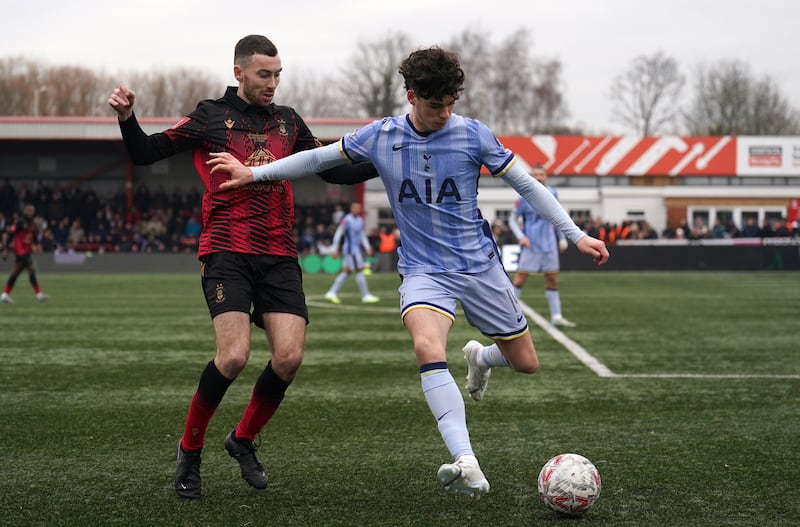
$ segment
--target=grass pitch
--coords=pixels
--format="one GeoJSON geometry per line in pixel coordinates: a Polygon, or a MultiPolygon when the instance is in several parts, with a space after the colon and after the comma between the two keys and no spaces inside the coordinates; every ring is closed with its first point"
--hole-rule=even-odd
{"type": "MultiPolygon", "coordinates": [[[[213,335],[197,275],[48,274],[39,277],[51,300],[38,305],[24,279],[14,289],[15,304],[0,306],[0,525],[329,526],[516,526],[573,524],[604,526],[794,526],[800,514],[798,465],[800,461],[800,273],[617,273],[613,272],[561,273],[561,292],[565,315],[580,324],[564,334],[612,374],[601,376],[543,330],[531,324],[543,369],[533,377],[497,369],[480,404],[465,398],[472,441],[493,490],[480,501],[448,494],[439,487],[434,473],[449,457],[423,398],[409,337],[398,318],[397,275],[379,273],[368,278],[372,292],[382,297],[378,305],[361,306],[352,280],[342,289],[343,306],[330,306],[321,299],[333,276],[312,274],[305,278],[311,316],[304,363],[280,410],[265,430],[259,456],[270,474],[270,488],[254,491],[241,480],[237,465],[223,450],[222,439],[239,418],[268,355],[265,336],[254,329],[254,349],[248,367],[230,389],[209,428],[203,463],[203,500],[182,502],[173,493],[174,447],[201,370],[214,353],[213,335]],[[561,452],[577,452],[594,461],[603,479],[602,496],[586,517],[567,521],[546,510],[538,501],[535,479],[544,461],[561,452]]],[[[459,316],[450,336],[450,369],[461,385],[467,370],[459,349],[467,339],[481,337],[459,316]]],[[[540,278],[531,276],[522,298],[532,309],[547,316],[540,278]]]]}

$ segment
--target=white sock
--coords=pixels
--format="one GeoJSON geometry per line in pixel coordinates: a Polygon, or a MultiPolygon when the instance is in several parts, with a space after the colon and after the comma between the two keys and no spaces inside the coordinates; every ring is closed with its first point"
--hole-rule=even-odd
{"type": "Polygon", "coordinates": [[[370,294],[369,292],[365,276],[363,271],[358,271],[355,277],[356,282],[360,291],[362,298],[370,294]]]}
{"type": "Polygon", "coordinates": [[[498,348],[497,344],[492,344],[491,346],[485,347],[478,352],[477,360],[478,366],[485,369],[497,367],[510,367],[510,364],[506,358],[498,348]]]}
{"type": "Polygon", "coordinates": [[[341,272],[337,276],[334,282],[330,288],[328,294],[336,295],[349,276],[347,273],[341,272]]]}
{"type": "Polygon", "coordinates": [[[466,422],[465,407],[462,395],[454,379],[444,363],[438,363],[436,369],[421,372],[421,382],[424,396],[431,412],[436,419],[441,436],[454,460],[463,455],[475,455],[472,449],[466,422]],[[439,364],[443,367],[439,368],[439,364]]]}
{"type": "Polygon", "coordinates": [[[551,320],[561,316],[561,305],[559,291],[557,290],[545,289],[545,296],[548,303],[551,315],[551,320]]]}

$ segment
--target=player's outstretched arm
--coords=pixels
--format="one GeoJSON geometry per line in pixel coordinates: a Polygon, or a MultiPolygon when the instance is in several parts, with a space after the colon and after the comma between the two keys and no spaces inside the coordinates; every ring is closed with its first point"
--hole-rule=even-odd
{"type": "Polygon", "coordinates": [[[211,173],[226,172],[231,175],[231,179],[221,184],[219,189],[226,190],[258,181],[293,180],[351,162],[339,149],[338,143],[333,143],[322,147],[295,153],[287,157],[263,165],[252,167],[246,167],[237,159],[227,152],[210,153],[210,158],[207,164],[211,166],[211,173]]]}
{"type": "Polygon", "coordinates": [[[558,201],[547,189],[515,164],[512,164],[502,178],[512,186],[538,213],[546,218],[568,238],[574,242],[580,251],[591,256],[598,265],[604,265],[610,257],[604,242],[600,240],[587,235],[578,228],[558,201]]]}

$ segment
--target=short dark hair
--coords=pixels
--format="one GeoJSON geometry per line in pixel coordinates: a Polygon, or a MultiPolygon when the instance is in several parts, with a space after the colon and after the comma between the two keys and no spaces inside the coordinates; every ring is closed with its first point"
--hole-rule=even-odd
{"type": "Polygon", "coordinates": [[[452,53],[435,46],[430,48],[418,50],[411,53],[400,65],[399,72],[404,78],[405,88],[414,91],[418,97],[425,99],[441,99],[448,95],[457,100],[463,90],[464,72],[460,66],[458,56],[452,53]]]}
{"type": "Polygon", "coordinates": [[[277,47],[266,37],[262,35],[248,35],[239,40],[235,46],[234,59],[234,64],[241,66],[246,66],[246,64],[252,56],[258,54],[273,57],[277,56],[278,52],[277,47]]]}

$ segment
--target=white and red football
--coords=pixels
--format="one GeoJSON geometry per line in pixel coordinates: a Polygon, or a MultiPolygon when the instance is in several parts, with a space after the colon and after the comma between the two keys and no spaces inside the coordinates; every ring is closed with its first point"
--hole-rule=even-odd
{"type": "Polygon", "coordinates": [[[598,471],[593,463],[583,456],[573,453],[565,453],[553,457],[545,463],[538,476],[538,491],[540,498],[546,507],[559,513],[570,516],[577,516],[585,513],[593,507],[601,492],[601,479],[598,471]]]}

